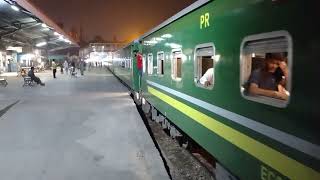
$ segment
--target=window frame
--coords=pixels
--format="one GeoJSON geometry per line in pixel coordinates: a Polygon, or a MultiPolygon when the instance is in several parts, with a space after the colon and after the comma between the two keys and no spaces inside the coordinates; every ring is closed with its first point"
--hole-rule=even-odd
{"type": "MultiPolygon", "coordinates": [[[[292,77],[293,55],[293,43],[292,38],[289,32],[284,30],[279,30],[281,31],[275,31],[258,34],[255,34],[244,37],[241,43],[240,50],[240,74],[239,78],[240,92],[242,96],[244,99],[276,107],[281,108],[286,108],[290,102],[292,89],[292,77]],[[268,41],[268,39],[285,37],[287,41],[287,65],[289,72],[289,77],[287,81],[286,82],[286,88],[290,94],[288,98],[288,100],[283,100],[270,97],[262,96],[249,96],[244,94],[244,89],[243,85],[247,80],[248,82],[248,77],[245,82],[244,71],[243,69],[248,65],[246,61],[248,61],[248,57],[247,59],[248,54],[245,54],[244,50],[246,43],[250,41],[254,41],[263,40],[268,41]]],[[[263,53],[276,53],[274,52],[267,52],[267,51],[263,53]]],[[[250,72],[251,70],[252,60],[250,66],[250,72]]]]}
{"type": "Polygon", "coordinates": [[[214,88],[215,82],[215,60],[214,58],[216,53],[216,49],[214,43],[212,42],[208,42],[210,43],[205,43],[196,45],[194,49],[194,82],[196,87],[204,88],[205,89],[212,90],[214,88]],[[213,75],[213,84],[210,86],[206,87],[199,82],[201,77],[197,77],[199,76],[199,70],[197,54],[197,49],[205,48],[209,48],[212,47],[213,51],[212,59],[213,63],[213,70],[214,68],[213,75]]]}
{"type": "Polygon", "coordinates": [[[148,75],[153,75],[153,68],[154,70],[153,61],[153,54],[152,53],[148,53],[147,60],[148,64],[147,62],[148,65],[147,72],[148,75]],[[149,58],[149,57],[151,57],[151,62],[149,58]],[[148,67],[151,66],[153,67],[151,68],[148,67]],[[151,71],[150,73],[150,68],[151,70],[151,71]]]}
{"type": "Polygon", "coordinates": [[[159,77],[163,77],[164,75],[164,71],[165,57],[164,51],[160,51],[158,52],[157,53],[157,74],[159,77]],[[161,72],[159,66],[160,68],[159,63],[161,61],[163,61],[163,63],[161,67],[161,68],[163,72],[163,74],[159,73],[161,72]],[[162,60],[160,60],[159,55],[162,54],[162,60]]]}
{"type": "Polygon", "coordinates": [[[182,80],[182,66],[183,62],[182,64],[183,59],[182,61],[183,56],[182,49],[172,49],[171,54],[171,59],[170,57],[171,63],[171,79],[177,82],[181,82],[182,80]],[[175,72],[174,71],[174,70],[176,63],[175,63],[178,58],[182,59],[181,60],[181,77],[178,77],[180,78],[175,77],[177,73],[175,72]],[[178,55],[180,57],[175,58],[175,53],[176,53],[179,52],[178,55]]]}

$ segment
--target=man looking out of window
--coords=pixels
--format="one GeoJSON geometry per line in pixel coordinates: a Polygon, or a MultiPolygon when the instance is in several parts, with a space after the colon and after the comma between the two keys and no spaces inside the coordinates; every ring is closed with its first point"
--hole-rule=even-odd
{"type": "Polygon", "coordinates": [[[206,72],[200,79],[199,82],[200,80],[200,84],[204,85],[206,87],[211,86],[213,83],[213,76],[214,70],[213,68],[209,68],[206,72]]]}
{"type": "Polygon", "coordinates": [[[249,85],[249,93],[252,95],[260,95],[285,100],[287,100],[289,96],[289,92],[285,89],[285,85],[288,78],[288,70],[284,55],[281,53],[267,53],[266,56],[265,61],[265,65],[263,68],[255,70],[252,72],[248,81],[249,85]]]}

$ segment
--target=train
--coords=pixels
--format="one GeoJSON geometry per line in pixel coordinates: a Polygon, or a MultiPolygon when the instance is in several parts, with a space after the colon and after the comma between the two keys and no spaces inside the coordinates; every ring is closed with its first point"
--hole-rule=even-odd
{"type": "Polygon", "coordinates": [[[320,30],[316,18],[319,17],[316,1],[282,0],[240,0],[236,1],[214,0],[199,0],[187,7],[116,52],[109,61],[108,69],[129,88],[137,104],[141,105],[145,112],[150,112],[153,118],[169,129],[173,136],[187,135],[216,159],[217,179],[274,180],[320,180],[320,166],[319,125],[320,115],[319,111],[320,89],[317,85],[319,75],[320,30]],[[264,90],[261,84],[269,84],[263,80],[264,78],[278,86],[272,90],[264,90]],[[141,54],[143,64],[142,69],[137,66],[137,54],[141,54]],[[277,68],[271,73],[266,67],[271,62],[277,68]],[[274,74],[279,69],[283,70],[279,81],[274,74]],[[282,54],[276,61],[270,61],[269,57],[275,58],[275,54],[282,54]],[[272,74],[272,82],[269,77],[265,78],[263,74],[272,74]],[[251,75],[259,70],[260,76],[251,75]],[[208,73],[210,78],[206,81],[204,77],[208,73]],[[252,93],[258,88],[262,93],[252,93]]]}

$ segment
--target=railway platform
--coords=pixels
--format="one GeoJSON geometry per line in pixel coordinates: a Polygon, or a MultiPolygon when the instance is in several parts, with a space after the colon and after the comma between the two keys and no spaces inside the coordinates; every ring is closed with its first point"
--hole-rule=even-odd
{"type": "Polygon", "coordinates": [[[1,179],[12,180],[93,180],[109,179],[114,180],[162,180],[169,179],[162,160],[126,88],[111,74],[103,69],[87,72],[83,77],[72,78],[68,75],[57,73],[57,79],[52,78],[51,72],[37,74],[47,86],[22,87],[23,77],[8,77],[8,87],[0,87],[0,169],[1,179]]]}

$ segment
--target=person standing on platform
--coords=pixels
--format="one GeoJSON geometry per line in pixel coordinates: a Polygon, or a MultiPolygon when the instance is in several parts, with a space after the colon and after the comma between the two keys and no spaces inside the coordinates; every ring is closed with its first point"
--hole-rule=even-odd
{"type": "Polygon", "coordinates": [[[90,71],[92,64],[92,62],[89,62],[88,72],[89,71],[90,71]]]}
{"type": "Polygon", "coordinates": [[[80,69],[81,75],[84,75],[85,63],[82,59],[79,63],[79,67],[80,69]]]}
{"type": "Polygon", "coordinates": [[[66,59],[64,62],[64,66],[63,64],[66,74],[68,74],[68,70],[69,66],[68,68],[68,63],[66,59]]]}
{"type": "Polygon", "coordinates": [[[58,63],[60,64],[60,69],[62,75],[63,73],[63,69],[64,67],[62,63],[58,63]]]}
{"type": "Polygon", "coordinates": [[[75,63],[74,59],[71,63],[72,71],[73,72],[75,72],[75,63]]]}
{"type": "Polygon", "coordinates": [[[133,51],[135,52],[136,62],[137,63],[137,67],[139,78],[139,85],[141,85],[141,80],[142,74],[143,64],[142,60],[143,62],[143,58],[141,54],[138,50],[133,51]]]}
{"type": "Polygon", "coordinates": [[[53,59],[52,62],[53,78],[56,78],[56,74],[57,64],[55,63],[55,59],[53,59]]]}

